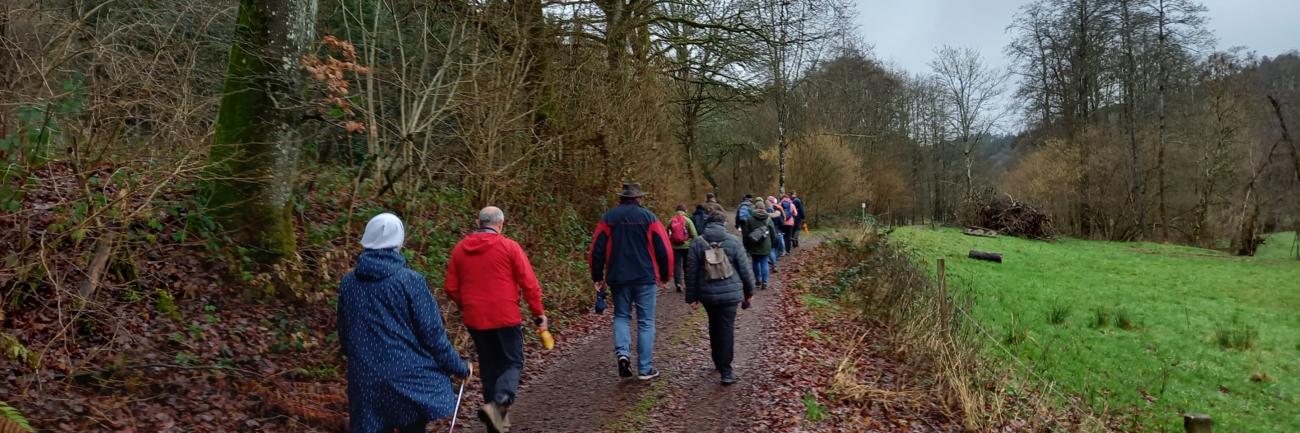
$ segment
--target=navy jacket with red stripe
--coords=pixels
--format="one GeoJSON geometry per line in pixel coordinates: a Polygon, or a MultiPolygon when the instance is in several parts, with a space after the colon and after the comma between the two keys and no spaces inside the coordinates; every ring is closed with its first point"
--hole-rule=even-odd
{"type": "Polygon", "coordinates": [[[612,286],[648,285],[671,280],[673,259],[666,229],[656,215],[636,204],[622,204],[610,210],[603,216],[594,233],[589,254],[589,261],[593,282],[603,281],[612,286]]]}

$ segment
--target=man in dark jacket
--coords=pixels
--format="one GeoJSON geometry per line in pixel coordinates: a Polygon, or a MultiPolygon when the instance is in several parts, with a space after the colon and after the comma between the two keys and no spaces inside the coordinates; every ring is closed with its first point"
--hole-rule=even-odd
{"type": "Polygon", "coordinates": [[[734,346],[734,324],[738,305],[747,309],[754,293],[755,283],[749,256],[739,238],[728,233],[725,225],[727,216],[720,207],[715,207],[699,241],[694,242],[687,257],[686,303],[691,304],[698,302],[703,305],[707,313],[712,359],[724,385],[730,385],[737,380],[731,366],[734,346]],[[710,256],[718,253],[719,247],[726,257],[714,256],[710,261],[710,256]]]}
{"type": "Polygon", "coordinates": [[[793,240],[793,246],[797,248],[799,245],[799,238],[800,232],[804,226],[806,215],[803,201],[802,200],[795,191],[791,191],[791,195],[796,212],[795,219],[795,230],[793,240]]]}
{"type": "Polygon", "coordinates": [[[639,380],[651,380],[660,374],[652,365],[655,331],[654,318],[657,284],[665,286],[672,278],[673,259],[668,235],[664,226],[655,215],[641,206],[642,191],[639,183],[624,183],[620,195],[620,204],[603,215],[594,233],[589,255],[591,275],[597,289],[596,312],[601,314],[605,308],[606,290],[612,291],[614,306],[613,330],[619,374],[622,378],[632,377],[630,361],[630,324],[632,309],[635,305],[638,326],[637,341],[637,375],[639,380]]]}
{"type": "Polygon", "coordinates": [[[509,431],[508,409],[514,401],[524,362],[522,319],[519,307],[521,291],[540,329],[545,329],[548,325],[542,301],[542,290],[527,256],[518,243],[502,234],[505,217],[501,209],[490,206],[480,210],[477,229],[457,244],[448,263],[444,286],[447,296],[461,307],[463,322],[468,330],[478,354],[482,387],[485,403],[477,414],[493,432],[509,431]]]}
{"type": "Polygon", "coordinates": [[[692,223],[697,230],[701,230],[707,223],[709,214],[705,207],[710,203],[706,202],[698,205],[697,206],[694,212],[691,216],[692,223]]]}

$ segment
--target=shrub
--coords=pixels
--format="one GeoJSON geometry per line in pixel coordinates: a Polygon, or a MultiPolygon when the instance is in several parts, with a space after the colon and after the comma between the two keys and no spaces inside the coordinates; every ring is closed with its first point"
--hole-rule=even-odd
{"type": "Polygon", "coordinates": [[[1027,339],[1028,334],[1028,330],[1027,326],[1023,325],[1017,315],[1013,314],[1012,317],[1011,322],[1004,335],[1003,342],[1008,345],[1015,345],[1020,343],[1027,339]]]}
{"type": "Polygon", "coordinates": [[[1047,320],[1049,324],[1060,325],[1065,323],[1068,317],[1071,312],[1071,308],[1067,305],[1057,304],[1049,308],[1047,315],[1047,320]]]}
{"type": "Polygon", "coordinates": [[[1119,329],[1130,330],[1137,328],[1130,312],[1124,308],[1117,308],[1114,313],[1114,318],[1113,322],[1119,329]]]}
{"type": "Polygon", "coordinates": [[[1103,328],[1110,325],[1111,315],[1109,309],[1102,307],[1097,307],[1092,310],[1092,318],[1091,325],[1095,328],[1103,328]]]}
{"type": "Polygon", "coordinates": [[[1225,326],[1219,328],[1215,333],[1215,342],[1222,348],[1227,349],[1246,350],[1254,347],[1258,339],[1258,330],[1252,325],[1240,322],[1239,320],[1234,318],[1232,322],[1225,326]]]}

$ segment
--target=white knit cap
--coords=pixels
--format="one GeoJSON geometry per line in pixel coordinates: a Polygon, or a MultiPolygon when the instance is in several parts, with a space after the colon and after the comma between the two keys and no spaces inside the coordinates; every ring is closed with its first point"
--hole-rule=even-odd
{"type": "Polygon", "coordinates": [[[382,213],[369,220],[360,243],[365,249],[397,249],[402,246],[404,239],[404,230],[402,222],[396,215],[389,213],[382,213]]]}

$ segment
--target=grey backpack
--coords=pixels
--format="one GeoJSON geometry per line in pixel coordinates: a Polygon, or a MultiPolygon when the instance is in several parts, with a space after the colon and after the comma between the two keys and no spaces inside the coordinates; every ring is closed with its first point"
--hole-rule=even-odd
{"type": "Polygon", "coordinates": [[[705,251],[704,272],[707,281],[716,281],[728,279],[734,274],[731,262],[727,255],[726,251],[721,242],[711,242],[705,251]]]}

